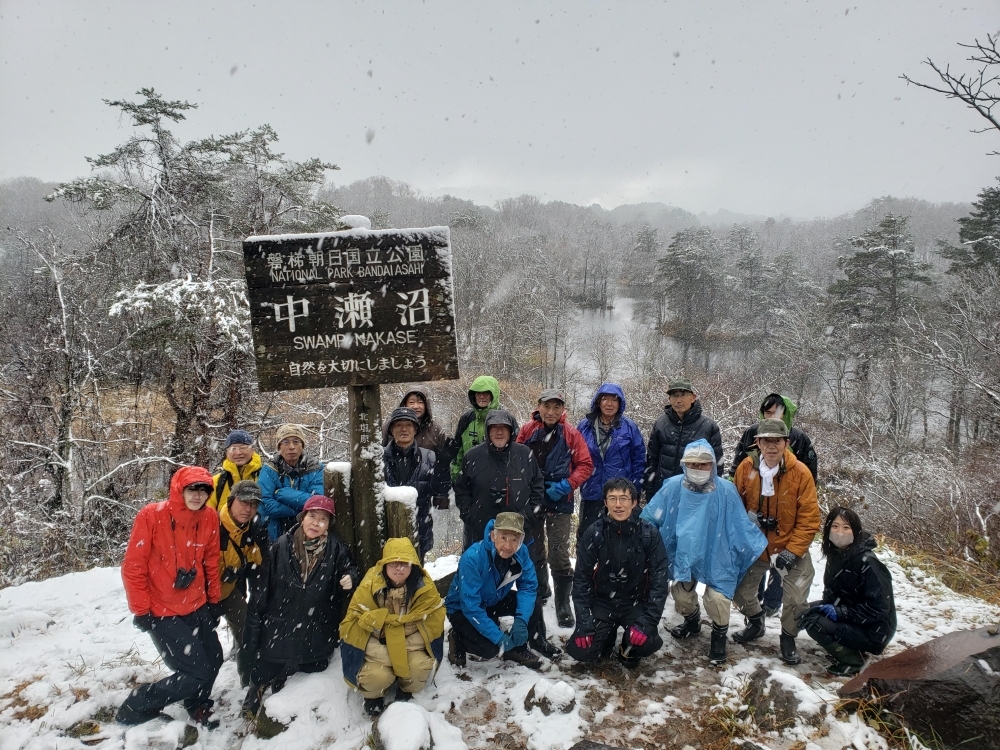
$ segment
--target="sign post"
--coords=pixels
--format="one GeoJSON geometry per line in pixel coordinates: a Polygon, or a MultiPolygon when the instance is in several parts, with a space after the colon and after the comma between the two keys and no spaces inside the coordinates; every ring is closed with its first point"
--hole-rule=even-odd
{"type": "Polygon", "coordinates": [[[347,386],[349,390],[352,477],[350,490],[355,560],[363,570],[379,560],[383,533],[381,507],[383,482],[379,383],[455,379],[459,377],[453,299],[450,235],[447,226],[418,229],[378,230],[357,229],[319,234],[255,236],[244,240],[244,254],[259,387],[265,391],[347,386]]]}

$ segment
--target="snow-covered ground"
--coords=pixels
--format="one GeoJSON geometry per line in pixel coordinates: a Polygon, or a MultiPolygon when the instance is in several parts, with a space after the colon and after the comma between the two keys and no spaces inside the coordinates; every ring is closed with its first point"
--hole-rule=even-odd
{"type": "MultiPolygon", "coordinates": [[[[665,631],[681,620],[669,602],[660,628],[666,647],[632,674],[611,661],[588,669],[569,660],[546,666],[541,675],[508,663],[470,661],[467,668],[458,671],[445,660],[434,682],[409,705],[400,704],[383,715],[383,737],[397,748],[408,748],[414,735],[429,730],[437,750],[460,750],[492,743],[493,747],[565,748],[586,737],[625,747],[684,746],[698,729],[739,709],[751,673],[766,674],[763,685],[792,701],[795,721],[755,740],[775,750],[797,746],[806,750],[886,747],[880,738],[854,718],[838,718],[831,713],[841,681],[825,676],[823,652],[804,635],[798,640],[804,663],[788,668],[777,659],[779,623],[769,618],[767,636],[748,648],[730,642],[728,667],[715,669],[707,665],[708,628],[697,638],[678,643],[665,631]],[[525,708],[525,697],[541,676],[564,700],[563,680],[575,693],[575,703],[567,714],[525,708]]],[[[104,722],[127,695],[131,681],[149,681],[165,673],[149,638],[133,628],[117,568],[103,568],[0,590],[0,750],[70,750],[106,736],[100,748],[172,747],[185,726],[180,722],[122,733],[104,722]],[[96,737],[74,738],[81,725],[96,719],[102,730],[96,737]]],[[[200,748],[357,749],[367,741],[373,727],[362,711],[360,696],[346,688],[337,655],[325,673],[293,676],[282,691],[265,699],[267,715],[288,725],[288,730],[269,741],[249,734],[238,712],[243,697],[233,660],[226,660],[213,692],[221,728],[201,732],[200,748]]],[[[951,631],[997,622],[1000,609],[953,593],[925,571],[903,565],[890,551],[879,552],[893,574],[899,629],[887,655],[951,631]]],[[[547,617],[551,636],[560,644],[571,632],[556,627],[550,601],[547,617]]],[[[820,595],[823,564],[814,547],[817,575],[812,598],[820,595]]],[[[453,557],[434,564],[443,571],[455,565],[453,557]]],[[[186,718],[178,705],[167,710],[178,719],[186,718]]],[[[225,649],[229,649],[228,630],[220,629],[225,649]]],[[[734,611],[733,629],[743,621],[734,611]]]]}

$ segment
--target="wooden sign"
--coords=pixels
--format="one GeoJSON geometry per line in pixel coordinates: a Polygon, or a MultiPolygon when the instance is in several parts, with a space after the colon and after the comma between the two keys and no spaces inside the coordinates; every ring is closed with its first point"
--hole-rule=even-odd
{"type": "Polygon", "coordinates": [[[359,229],[311,235],[269,235],[246,238],[243,245],[259,386],[264,391],[450,379],[459,377],[453,299],[450,236],[447,226],[415,229],[369,230],[359,229]]]}

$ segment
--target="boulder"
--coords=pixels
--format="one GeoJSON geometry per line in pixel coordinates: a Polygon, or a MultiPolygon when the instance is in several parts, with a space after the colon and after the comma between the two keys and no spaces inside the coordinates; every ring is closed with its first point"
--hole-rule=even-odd
{"type": "Polygon", "coordinates": [[[944,746],[951,747],[964,743],[963,747],[974,747],[978,750],[1000,750],[1000,636],[990,634],[988,627],[954,632],[874,663],[843,686],[838,693],[844,698],[879,699],[883,708],[899,716],[911,730],[927,740],[936,736],[944,746]]]}
{"type": "Polygon", "coordinates": [[[553,713],[568,713],[575,707],[575,691],[570,685],[561,680],[554,683],[542,678],[537,681],[529,691],[524,701],[525,710],[529,712],[536,706],[547,716],[553,713]]]}

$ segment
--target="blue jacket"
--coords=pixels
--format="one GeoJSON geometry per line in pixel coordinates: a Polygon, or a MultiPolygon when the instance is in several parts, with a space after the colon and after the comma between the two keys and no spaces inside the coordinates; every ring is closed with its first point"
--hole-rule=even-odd
{"type": "MultiPolygon", "coordinates": [[[[748,518],[746,509],[734,485],[727,480],[719,478],[714,465],[712,470],[714,489],[708,492],[696,492],[686,487],[684,474],[669,478],[642,511],[641,518],[658,527],[667,552],[671,580],[685,582],[696,579],[732,600],[739,581],[766,548],[767,541],[760,529],[748,518]]],[[[692,443],[713,450],[708,441],[701,439],[692,443]]]]}
{"type": "Polygon", "coordinates": [[[262,521],[267,524],[270,539],[274,541],[283,533],[295,525],[295,518],[311,495],[324,494],[323,467],[313,459],[302,456],[297,467],[290,470],[279,457],[274,461],[268,461],[262,468],[257,481],[261,490],[261,500],[258,512],[262,521]]]}
{"type": "Polygon", "coordinates": [[[603,486],[608,480],[623,477],[633,482],[638,493],[642,490],[645,469],[646,447],[640,430],[633,421],[624,416],[626,401],[621,385],[606,383],[600,386],[594,396],[588,416],[581,420],[578,427],[588,446],[594,467],[593,475],[580,487],[583,501],[603,501],[603,486]],[[595,425],[599,418],[598,398],[605,394],[616,395],[620,401],[620,409],[611,427],[611,432],[602,458],[595,425]]]}
{"type": "Polygon", "coordinates": [[[503,581],[495,564],[496,548],[489,536],[495,523],[491,519],[486,525],[485,538],[469,547],[461,556],[458,567],[445,601],[446,610],[449,616],[460,610],[483,636],[495,644],[500,644],[503,634],[498,625],[486,614],[486,608],[495,605],[506,597],[517,581],[517,605],[515,617],[528,621],[534,609],[537,589],[536,571],[530,557],[528,544],[522,544],[513,557],[512,569],[503,581]]]}

